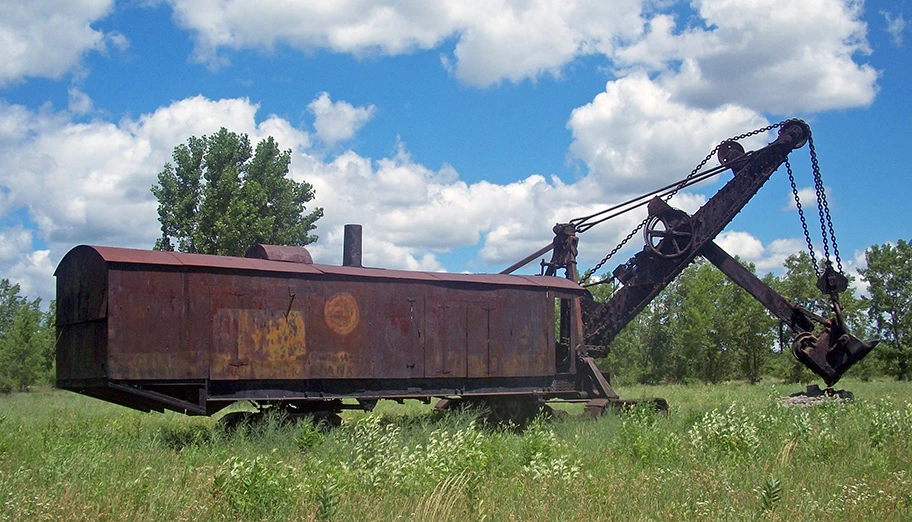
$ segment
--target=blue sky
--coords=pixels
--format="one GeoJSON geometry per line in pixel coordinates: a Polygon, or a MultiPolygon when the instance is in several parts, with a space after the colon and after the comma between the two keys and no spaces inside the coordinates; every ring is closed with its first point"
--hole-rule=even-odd
{"type": "MultiPolygon", "coordinates": [[[[818,0],[792,4],[730,0],[529,1],[333,2],[34,0],[0,2],[0,215],[0,275],[22,284],[24,294],[53,298],[53,269],[69,248],[84,243],[149,249],[159,234],[155,201],[149,190],[175,145],[224,126],[258,140],[271,135],[293,152],[291,176],[312,183],[325,216],[318,224],[319,241],[311,249],[318,263],[340,262],[342,224],[363,223],[365,263],[391,268],[495,272],[549,242],[551,225],[584,215],[684,177],[720,140],[790,117],[802,117],[812,126],[844,265],[856,270],[868,246],[909,238],[910,95],[909,6],[906,2],[818,0]]],[[[764,272],[778,270],[784,257],[803,249],[804,242],[785,172],[778,172],[717,241],[764,272]]],[[[631,214],[593,229],[581,237],[580,269],[595,263],[643,217],[631,214]]],[[[814,208],[807,149],[791,156],[806,208],[814,208]]],[[[678,195],[671,203],[692,212],[719,188],[721,180],[678,195]]],[[[767,136],[747,144],[754,149],[773,139],[767,136]]],[[[627,254],[643,245],[638,237],[627,254]]]]}

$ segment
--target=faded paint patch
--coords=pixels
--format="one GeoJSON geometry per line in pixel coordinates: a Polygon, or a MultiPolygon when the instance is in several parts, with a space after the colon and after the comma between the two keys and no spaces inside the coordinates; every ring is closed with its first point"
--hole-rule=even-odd
{"type": "Polygon", "coordinates": [[[324,309],[324,316],[326,324],[335,332],[340,335],[347,335],[353,331],[358,325],[360,318],[360,311],[356,300],[352,295],[346,292],[341,292],[334,295],[325,302],[324,309]]]}
{"type": "Polygon", "coordinates": [[[297,311],[290,311],[286,314],[281,312],[260,310],[237,310],[238,316],[238,355],[240,359],[259,360],[273,360],[290,361],[306,353],[306,347],[305,324],[303,315],[297,311]]]}
{"type": "Polygon", "coordinates": [[[301,378],[305,375],[303,365],[308,349],[307,344],[304,312],[298,311],[285,312],[277,310],[243,309],[219,309],[213,316],[212,335],[213,341],[209,357],[211,379],[264,379],[301,378]]]}

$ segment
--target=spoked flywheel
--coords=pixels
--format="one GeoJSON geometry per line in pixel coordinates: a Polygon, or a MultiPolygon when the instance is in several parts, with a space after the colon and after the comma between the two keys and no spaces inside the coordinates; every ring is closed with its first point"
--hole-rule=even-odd
{"type": "Polygon", "coordinates": [[[693,229],[690,218],[685,212],[675,209],[671,209],[659,215],[651,215],[648,219],[644,228],[644,237],[647,248],[659,256],[667,258],[674,258],[685,254],[689,249],[693,240],[693,229]]]}

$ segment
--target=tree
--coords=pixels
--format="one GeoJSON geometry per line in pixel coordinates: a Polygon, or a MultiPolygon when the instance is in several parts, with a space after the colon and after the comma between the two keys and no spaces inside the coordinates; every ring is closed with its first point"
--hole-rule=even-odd
{"type": "MultiPolygon", "coordinates": [[[[715,267],[703,259],[697,259],[692,265],[688,266],[668,289],[676,300],[675,343],[679,350],[688,357],[691,375],[706,383],[713,383],[732,378],[746,378],[752,383],[758,382],[771,356],[772,336],[774,323],[763,306],[715,267]]],[[[756,271],[753,265],[747,265],[750,272],[756,271]]]]}
{"type": "Polygon", "coordinates": [[[0,338],[5,337],[11,326],[15,316],[20,307],[24,304],[25,298],[19,295],[20,287],[18,284],[11,284],[7,278],[0,281],[0,338]]]}
{"type": "MultiPolygon", "coordinates": [[[[681,354],[685,357],[678,366],[677,379],[695,377],[706,383],[714,383],[724,379],[728,372],[729,354],[721,350],[720,335],[719,311],[725,304],[719,302],[719,292],[724,276],[708,263],[698,258],[694,263],[688,266],[665,291],[674,303],[673,336],[677,359],[681,354]]],[[[726,316],[732,313],[729,309],[724,311],[726,316]]]]}
{"type": "Polygon", "coordinates": [[[885,365],[886,372],[898,379],[909,379],[912,375],[909,344],[912,339],[912,282],[912,245],[903,240],[899,240],[896,246],[888,244],[873,246],[865,253],[867,268],[859,269],[862,279],[868,283],[868,315],[885,342],[877,350],[885,365]]]}
{"type": "Polygon", "coordinates": [[[40,310],[40,298],[30,301],[19,294],[19,284],[11,284],[6,278],[0,281],[0,391],[8,392],[15,388],[22,391],[50,377],[54,359],[54,322],[55,306],[53,301],[47,313],[40,310]]]}
{"type": "MultiPolygon", "coordinates": [[[[726,326],[723,332],[723,341],[733,353],[741,377],[745,378],[752,384],[756,384],[767,370],[773,354],[775,320],[761,303],[733,282],[727,279],[723,288],[723,302],[729,303],[734,312],[726,320],[726,326]]],[[[773,279],[772,275],[768,275],[762,280],[769,285],[773,279]]],[[[748,269],[755,273],[756,268],[753,264],[747,264],[748,269]]]]}
{"type": "Polygon", "coordinates": [[[671,344],[670,338],[671,334],[668,318],[664,307],[666,302],[661,294],[629,323],[612,342],[608,356],[599,365],[610,373],[613,379],[620,379],[624,383],[656,384],[668,380],[673,380],[671,344]]]}
{"type": "Polygon", "coordinates": [[[246,134],[236,134],[223,128],[213,135],[189,138],[187,144],[178,145],[173,152],[173,163],[166,163],[151,191],[159,201],[158,211],[162,234],[153,247],[158,250],[241,256],[255,243],[303,246],[316,240],[317,236],[311,234],[323,212],[319,207],[307,214],[305,205],[315,197],[312,186],[305,182],[297,182],[287,177],[291,156],[291,150],[281,151],[272,136],[259,142],[254,152],[246,134]]]}
{"type": "MultiPolygon", "coordinates": [[[[703,259],[697,259],[661,292],[613,341],[609,355],[605,363],[612,373],[640,383],[679,382],[696,379],[709,383],[732,378],[745,378],[756,383],[765,369],[771,356],[774,322],[761,304],[703,259]]],[[[611,295],[607,290],[597,290],[595,298],[604,301],[611,295]]],[[[609,287],[601,284],[600,289],[609,287]]]]}

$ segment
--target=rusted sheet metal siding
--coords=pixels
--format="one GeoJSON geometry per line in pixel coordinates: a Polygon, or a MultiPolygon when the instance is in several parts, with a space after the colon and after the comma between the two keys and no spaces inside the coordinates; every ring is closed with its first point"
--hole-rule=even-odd
{"type": "Polygon", "coordinates": [[[210,289],[211,274],[191,272],[185,275],[185,297],[182,338],[187,355],[190,359],[190,372],[198,378],[205,378],[209,376],[212,325],[214,321],[211,311],[210,296],[210,289]]]}
{"type": "Polygon", "coordinates": [[[205,351],[200,352],[200,346],[190,342],[191,332],[185,319],[187,306],[193,299],[193,295],[188,299],[186,289],[187,275],[181,272],[155,271],[111,270],[109,274],[108,349],[109,377],[113,379],[201,379],[206,377],[205,351]]]}
{"type": "Polygon", "coordinates": [[[57,279],[57,325],[66,325],[106,318],[107,304],[107,264],[94,248],[81,246],[75,248],[66,255],[55,272],[57,279]]]}
{"type": "Polygon", "coordinates": [[[493,314],[499,314],[500,308],[496,305],[499,296],[494,296],[494,298],[487,301],[468,301],[466,307],[466,331],[467,377],[489,377],[493,375],[498,375],[498,369],[492,365],[491,350],[491,320],[493,314]]]}
{"type": "Polygon", "coordinates": [[[213,320],[210,378],[219,380],[258,379],[404,378],[423,376],[423,352],[420,329],[423,316],[423,299],[420,285],[357,281],[318,281],[302,279],[214,276],[210,294],[213,320]]]}
{"type": "Polygon", "coordinates": [[[508,289],[498,290],[504,303],[509,303],[508,307],[500,307],[491,324],[492,351],[496,356],[498,371],[496,375],[505,377],[554,375],[555,371],[555,344],[553,331],[554,304],[545,292],[533,292],[521,289],[508,289]]]}
{"type": "Polygon", "coordinates": [[[100,379],[106,377],[107,351],[107,324],[105,319],[57,326],[56,361],[57,382],[64,382],[74,380],[85,380],[100,379]]]}
{"type": "Polygon", "coordinates": [[[517,289],[502,289],[484,292],[434,287],[428,291],[427,306],[426,377],[470,377],[546,376],[555,374],[553,331],[553,310],[546,292],[517,289]]]}
{"type": "Polygon", "coordinates": [[[102,257],[91,247],[77,247],[67,254],[55,273],[57,277],[57,320],[56,369],[58,381],[64,382],[76,379],[99,379],[105,376],[107,357],[106,329],[107,299],[107,266],[102,257]]]}
{"type": "Polygon", "coordinates": [[[475,378],[506,376],[545,376],[555,374],[551,288],[580,293],[580,287],[556,278],[419,273],[284,263],[262,260],[86,247],[78,247],[68,254],[57,271],[62,311],[58,322],[75,321],[78,326],[61,326],[57,365],[63,378],[105,377],[127,380],[190,379],[239,380],[475,378]]]}
{"type": "Polygon", "coordinates": [[[369,305],[362,307],[361,314],[367,320],[366,327],[373,331],[371,345],[365,348],[370,352],[373,364],[373,376],[379,378],[418,378],[424,376],[424,344],[425,298],[423,285],[415,283],[399,284],[386,282],[375,286],[375,291],[367,295],[369,305]]]}
{"type": "Polygon", "coordinates": [[[207,284],[209,310],[205,312],[212,320],[208,328],[211,338],[209,375],[211,379],[228,380],[233,379],[304,378],[303,358],[307,355],[307,332],[304,324],[306,312],[298,298],[307,295],[296,281],[284,278],[257,277],[241,274],[209,274],[207,284]]]}
{"type": "Polygon", "coordinates": [[[467,376],[467,339],[469,332],[480,328],[477,324],[468,325],[467,311],[470,292],[442,287],[429,286],[427,290],[426,305],[426,331],[425,376],[433,378],[463,378],[467,376]]]}
{"type": "Polygon", "coordinates": [[[363,280],[319,280],[213,275],[209,293],[212,321],[211,330],[210,379],[219,380],[276,379],[463,378],[509,376],[538,376],[554,374],[554,345],[550,328],[549,298],[541,290],[507,289],[480,291],[455,288],[449,285],[363,280]]]}

